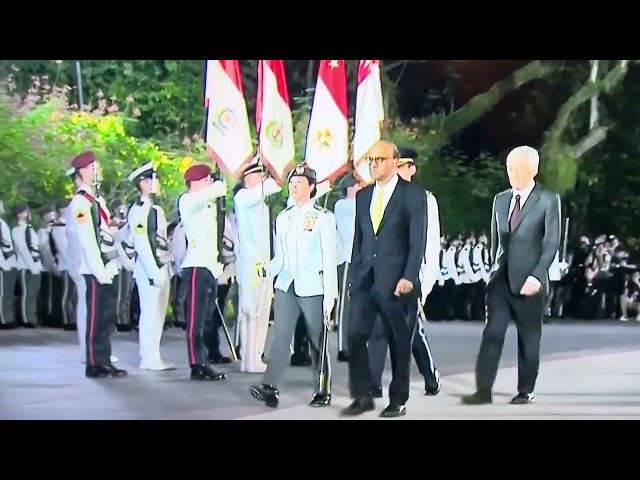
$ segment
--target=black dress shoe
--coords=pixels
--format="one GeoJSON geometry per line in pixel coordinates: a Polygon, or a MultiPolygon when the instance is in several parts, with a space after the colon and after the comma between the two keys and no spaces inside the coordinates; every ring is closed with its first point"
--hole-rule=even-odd
{"type": "Polygon", "coordinates": [[[472,394],[462,397],[462,403],[469,405],[475,405],[492,404],[492,396],[490,392],[478,391],[472,394]]]}
{"type": "Polygon", "coordinates": [[[87,366],[86,368],[85,375],[89,378],[97,378],[116,377],[127,376],[127,371],[119,369],[112,365],[97,365],[95,366],[87,366]]]}
{"type": "Polygon", "coordinates": [[[399,405],[394,403],[390,403],[380,414],[380,417],[385,418],[391,418],[398,417],[406,415],[406,405],[399,405]]]}
{"type": "Polygon", "coordinates": [[[372,387],[371,390],[371,396],[374,398],[382,398],[383,396],[383,391],[382,387],[372,387]]]}
{"type": "Polygon", "coordinates": [[[520,405],[531,404],[535,403],[535,397],[533,394],[519,393],[509,402],[513,405],[520,405]]]}
{"type": "Polygon", "coordinates": [[[348,362],[348,356],[347,352],[343,351],[339,351],[337,356],[337,360],[340,362],[348,362]]]}
{"type": "Polygon", "coordinates": [[[251,386],[250,391],[253,397],[258,400],[264,402],[268,407],[273,408],[277,408],[279,403],[279,393],[277,389],[271,385],[264,384],[260,385],[255,385],[251,386]]]}
{"type": "Polygon", "coordinates": [[[312,359],[310,355],[306,354],[301,354],[295,353],[291,356],[290,365],[293,366],[307,367],[312,365],[312,359]]]}
{"type": "Polygon", "coordinates": [[[430,384],[425,383],[425,395],[428,396],[435,396],[439,393],[441,388],[440,377],[439,371],[436,368],[435,373],[435,384],[429,383],[430,384]]]}
{"type": "Polygon", "coordinates": [[[113,365],[109,365],[108,367],[111,373],[109,374],[113,377],[117,377],[124,376],[128,375],[128,372],[122,369],[117,368],[113,365]]]}
{"type": "Polygon", "coordinates": [[[341,411],[341,415],[346,416],[357,416],[373,410],[375,409],[375,405],[372,398],[360,398],[354,400],[350,405],[341,411]]]}
{"type": "Polygon", "coordinates": [[[325,407],[331,405],[331,394],[321,393],[315,393],[309,405],[309,406],[314,407],[325,407]]]}
{"type": "Polygon", "coordinates": [[[216,372],[210,367],[206,365],[193,365],[191,368],[191,380],[202,381],[215,381],[222,380],[226,378],[226,374],[216,372]]]}
{"type": "Polygon", "coordinates": [[[85,372],[86,377],[91,378],[105,378],[111,376],[111,370],[109,366],[87,366],[85,372]]]}
{"type": "Polygon", "coordinates": [[[223,356],[220,354],[216,355],[214,355],[209,357],[210,362],[214,364],[227,364],[232,363],[232,359],[228,357],[223,356]]]}

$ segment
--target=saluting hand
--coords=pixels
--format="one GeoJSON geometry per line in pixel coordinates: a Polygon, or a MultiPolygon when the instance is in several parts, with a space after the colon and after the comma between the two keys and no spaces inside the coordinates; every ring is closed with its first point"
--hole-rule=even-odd
{"type": "Polygon", "coordinates": [[[413,289],[413,283],[408,280],[403,278],[404,279],[400,279],[396,286],[394,294],[395,296],[399,296],[404,295],[410,293],[413,289]]]}

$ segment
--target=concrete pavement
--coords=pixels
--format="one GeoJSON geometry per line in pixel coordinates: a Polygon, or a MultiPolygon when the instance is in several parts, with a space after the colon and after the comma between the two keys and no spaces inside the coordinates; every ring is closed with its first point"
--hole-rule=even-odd
{"type": "MultiPolygon", "coordinates": [[[[290,368],[282,390],[280,410],[271,410],[253,399],[248,392],[249,386],[260,381],[260,375],[241,374],[237,364],[219,367],[229,375],[226,381],[209,384],[190,382],[186,365],[186,344],[182,330],[172,330],[165,333],[162,347],[165,358],[180,367],[171,372],[148,372],[137,369],[137,334],[119,333],[113,335],[114,354],[120,358],[118,365],[129,370],[129,376],[121,379],[91,380],[84,377],[84,366],[80,362],[75,333],[48,329],[20,330],[0,331],[0,419],[336,419],[340,408],[348,404],[346,364],[335,362],[335,335],[333,339],[334,402],[329,409],[312,409],[307,406],[311,393],[311,370],[307,368],[290,368]]],[[[600,322],[579,322],[545,324],[542,347],[542,365],[535,406],[508,406],[516,385],[516,329],[511,326],[507,338],[493,406],[476,407],[459,405],[459,395],[473,391],[473,366],[483,324],[462,322],[429,323],[428,331],[435,357],[443,376],[443,389],[437,397],[423,397],[419,374],[413,371],[414,387],[406,419],[533,418],[640,418],[640,323],[600,322]]],[[[361,418],[376,419],[378,412],[373,412],[361,418]]],[[[386,402],[378,400],[378,410],[384,408],[386,402]]]]}

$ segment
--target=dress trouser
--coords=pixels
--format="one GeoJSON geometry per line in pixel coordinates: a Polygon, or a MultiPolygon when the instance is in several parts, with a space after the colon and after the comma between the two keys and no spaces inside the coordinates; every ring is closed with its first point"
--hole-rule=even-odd
{"type": "Polygon", "coordinates": [[[111,335],[114,329],[117,309],[117,288],[118,276],[114,277],[111,284],[100,284],[93,275],[83,275],[86,283],[86,304],[87,308],[86,325],[86,351],[87,367],[111,365],[111,335]]]}
{"type": "Polygon", "coordinates": [[[32,273],[27,269],[19,270],[19,280],[21,291],[20,306],[21,320],[24,325],[28,325],[34,327],[39,324],[38,320],[37,309],[38,299],[41,282],[41,275],[32,273]]]}
{"type": "Polygon", "coordinates": [[[209,365],[208,350],[204,340],[205,329],[210,329],[212,324],[211,303],[215,300],[217,292],[217,281],[209,269],[201,267],[191,267],[182,269],[182,280],[185,285],[185,306],[187,329],[187,345],[188,359],[190,366],[209,365]]]}
{"type": "Polygon", "coordinates": [[[323,296],[299,297],[295,294],[293,283],[286,292],[276,289],[274,299],[274,307],[273,342],[270,349],[267,366],[262,382],[277,388],[284,373],[290,362],[290,343],[296,327],[300,314],[303,315],[309,334],[312,354],[313,368],[316,392],[320,392],[320,364],[324,365],[324,373],[327,379],[326,384],[327,391],[321,393],[330,393],[331,373],[328,351],[324,361],[320,358],[321,350],[321,341],[324,327],[323,310],[323,296]]]}
{"type": "Polygon", "coordinates": [[[533,393],[538,375],[540,358],[540,346],[545,299],[545,295],[542,291],[531,297],[513,294],[509,286],[506,264],[487,285],[486,301],[487,311],[486,322],[476,363],[476,377],[477,389],[481,391],[491,391],[495,381],[506,334],[510,320],[514,320],[517,328],[518,346],[518,392],[524,394],[533,393]]]}
{"type": "Polygon", "coordinates": [[[17,269],[4,270],[0,269],[0,324],[5,325],[11,325],[16,323],[16,318],[14,304],[15,297],[14,292],[19,273],[17,269]]]}

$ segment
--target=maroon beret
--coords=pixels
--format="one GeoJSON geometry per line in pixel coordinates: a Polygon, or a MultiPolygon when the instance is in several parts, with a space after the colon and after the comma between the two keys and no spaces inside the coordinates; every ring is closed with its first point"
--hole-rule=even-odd
{"type": "Polygon", "coordinates": [[[189,182],[201,180],[205,178],[211,174],[211,169],[208,165],[204,164],[195,164],[188,168],[184,174],[184,179],[189,182]]]}
{"type": "Polygon", "coordinates": [[[77,155],[72,161],[71,165],[74,169],[78,170],[87,166],[95,162],[96,158],[95,153],[91,151],[87,151],[77,155]]]}

